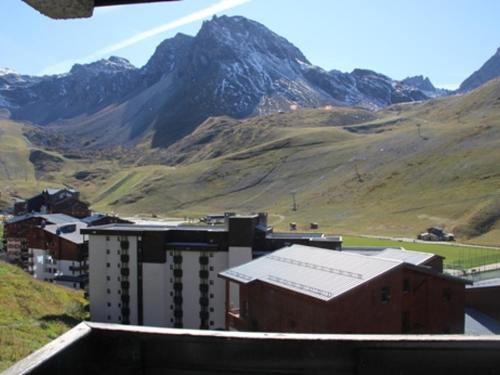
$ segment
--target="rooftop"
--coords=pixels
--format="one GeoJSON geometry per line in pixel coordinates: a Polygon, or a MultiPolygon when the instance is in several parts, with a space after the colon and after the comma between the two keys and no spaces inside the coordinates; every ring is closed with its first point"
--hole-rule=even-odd
{"type": "Polygon", "coordinates": [[[92,226],[82,230],[82,234],[106,234],[114,232],[120,233],[125,232],[136,233],[140,233],[146,231],[168,231],[173,230],[196,231],[224,232],[228,229],[224,227],[210,226],[183,226],[171,225],[129,224],[109,224],[107,225],[98,226],[92,227],[92,226]]]}
{"type": "Polygon", "coordinates": [[[28,213],[30,214],[20,215],[16,216],[6,222],[6,224],[10,224],[26,220],[37,217],[45,219],[45,220],[54,224],[61,224],[74,222],[80,220],[73,217],[63,214],[50,214],[32,213],[28,213]]]}
{"type": "Polygon", "coordinates": [[[76,244],[81,244],[84,242],[83,235],[79,232],[83,229],[87,227],[87,224],[80,221],[76,221],[78,222],[66,223],[63,225],[56,225],[58,224],[50,225],[45,225],[44,230],[48,232],[58,236],[66,240],[76,244]],[[71,225],[75,225],[75,229],[70,232],[65,232],[64,229],[71,225]]]}
{"type": "Polygon", "coordinates": [[[299,245],[292,245],[237,267],[219,273],[220,276],[244,284],[258,280],[326,301],[330,300],[402,264],[402,261],[335,251],[299,245]]]}

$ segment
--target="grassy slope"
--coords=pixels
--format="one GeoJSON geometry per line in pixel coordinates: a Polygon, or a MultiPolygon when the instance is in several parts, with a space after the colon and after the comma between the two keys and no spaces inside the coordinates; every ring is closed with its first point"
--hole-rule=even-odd
{"type": "Polygon", "coordinates": [[[480,266],[485,264],[500,263],[500,250],[488,249],[470,246],[455,246],[452,244],[414,243],[361,237],[355,236],[343,236],[344,246],[366,246],[389,247],[402,247],[408,250],[427,252],[439,255],[445,258],[444,262],[446,268],[471,268],[480,266]]]}
{"type": "Polygon", "coordinates": [[[66,288],[35,280],[18,268],[0,261],[0,371],[6,368],[56,337],[85,318],[83,293],[66,288]]]}
{"type": "MultiPolygon", "coordinates": [[[[43,177],[42,184],[66,183],[79,188],[95,209],[131,214],[199,215],[208,212],[230,210],[247,211],[266,210],[275,216],[278,229],[286,228],[289,221],[295,221],[304,229],[310,221],[318,221],[326,232],[414,236],[430,225],[442,225],[465,234],[464,228],[487,228],[484,234],[478,233],[469,241],[486,244],[500,245],[500,222],[484,217],[484,207],[493,206],[500,200],[498,162],[500,158],[500,81],[495,81],[470,94],[415,104],[397,105],[373,114],[359,109],[310,109],[240,121],[225,118],[208,120],[194,132],[169,150],[157,152],[170,160],[174,154],[181,163],[174,168],[161,165],[124,166],[113,160],[66,160],[60,171],[43,177]],[[99,170],[95,177],[83,180],[73,178],[75,170],[99,170]],[[291,211],[291,193],[295,193],[299,210],[291,211]]],[[[157,151],[142,150],[144,163],[157,151]]]]}
{"type": "MultiPolygon", "coordinates": [[[[235,210],[266,210],[285,217],[277,227],[285,227],[290,220],[305,226],[311,221],[320,222],[325,231],[359,233],[413,235],[431,225],[445,225],[449,230],[465,224],[478,208],[500,200],[498,164],[500,157],[500,82],[496,81],[467,96],[449,98],[418,104],[399,105],[377,113],[377,117],[362,125],[352,125],[358,132],[350,132],[335,124],[325,125],[325,110],[309,110],[292,114],[253,119],[236,124],[235,136],[245,134],[245,127],[266,129],[267,139],[249,149],[234,148],[225,156],[184,165],[137,185],[120,199],[114,196],[112,209],[119,212],[164,212],[195,215],[210,211],[235,210]],[[299,211],[291,211],[291,192],[296,192],[299,211]],[[266,121],[273,124],[271,133],[266,127],[266,121]],[[280,129],[279,116],[285,119],[280,129]]],[[[498,225],[494,225],[488,233],[471,240],[478,243],[500,244],[498,225]]],[[[210,144],[203,144],[202,155],[207,155],[210,144]]],[[[228,136],[226,144],[234,140],[228,136]]]]}

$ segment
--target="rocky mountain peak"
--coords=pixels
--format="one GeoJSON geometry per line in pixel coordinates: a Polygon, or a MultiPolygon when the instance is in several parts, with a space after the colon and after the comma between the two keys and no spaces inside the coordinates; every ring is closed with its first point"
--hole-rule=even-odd
{"type": "Polygon", "coordinates": [[[472,75],[462,82],[457,92],[465,92],[470,91],[482,85],[487,82],[500,76],[500,46],[494,55],[488,60],[483,65],[479,70],[475,71],[472,75]]]}
{"type": "Polygon", "coordinates": [[[229,48],[233,51],[238,53],[249,54],[256,52],[265,54],[280,59],[300,60],[304,62],[309,63],[300,50],[287,40],[273,32],[258,22],[239,16],[214,16],[211,20],[205,21],[196,37],[198,41],[212,47],[229,48]]]}
{"type": "Polygon", "coordinates": [[[87,74],[91,75],[108,74],[114,74],[125,71],[133,70],[138,69],[126,59],[121,57],[112,56],[107,59],[103,59],[87,64],[74,64],[70,71],[70,74],[87,74]]]}
{"type": "Polygon", "coordinates": [[[424,77],[423,75],[416,75],[418,76],[408,77],[402,80],[402,84],[403,83],[407,85],[421,90],[426,91],[432,92],[436,90],[435,86],[433,85],[428,77],[424,77]]]}

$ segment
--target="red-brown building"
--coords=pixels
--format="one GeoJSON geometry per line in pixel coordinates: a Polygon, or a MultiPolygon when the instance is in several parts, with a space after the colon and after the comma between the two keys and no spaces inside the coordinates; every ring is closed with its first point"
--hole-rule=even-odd
{"type": "Polygon", "coordinates": [[[78,218],[83,218],[89,216],[91,213],[87,203],[81,201],[79,192],[72,189],[62,188],[56,189],[47,189],[36,195],[26,200],[16,200],[14,207],[14,211],[15,215],[27,214],[28,213],[37,212],[45,214],[54,214],[58,213],[67,215],[78,218]]]}
{"type": "Polygon", "coordinates": [[[429,261],[436,262],[432,255],[395,249],[391,249],[390,253],[369,256],[297,245],[293,245],[243,265],[222,272],[218,275],[227,280],[226,285],[228,295],[230,284],[239,286],[239,306],[226,306],[226,329],[255,331],[286,332],[331,333],[464,333],[465,281],[442,274],[423,264],[429,261]],[[397,259],[397,250],[401,259],[397,259]]]}

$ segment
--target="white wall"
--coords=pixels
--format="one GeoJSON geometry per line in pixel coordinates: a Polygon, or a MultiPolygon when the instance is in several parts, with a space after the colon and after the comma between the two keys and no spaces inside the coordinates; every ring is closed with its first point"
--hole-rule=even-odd
{"type": "Polygon", "coordinates": [[[149,326],[171,327],[169,308],[172,298],[169,294],[169,274],[167,266],[165,263],[143,263],[143,324],[149,326]]]}
{"type": "MultiPolygon", "coordinates": [[[[199,259],[200,255],[208,255],[209,263],[206,267],[209,271],[209,289],[208,293],[209,301],[209,329],[223,329],[225,325],[225,281],[217,277],[218,273],[230,268],[247,262],[252,259],[252,252],[250,247],[232,247],[229,252],[190,251],[185,250],[179,251],[183,257],[181,267],[183,271],[182,281],[183,287],[182,293],[183,327],[196,329],[200,327],[201,320],[199,315],[201,310],[200,303],[201,294],[199,287],[201,280],[199,276],[200,266],[199,259]]],[[[89,288],[91,320],[94,321],[119,323],[121,314],[120,310],[121,302],[119,291],[121,287],[120,282],[120,244],[119,237],[113,236],[97,235],[89,235],[89,288]]],[[[142,284],[143,298],[143,325],[174,327],[174,285],[173,266],[174,250],[166,250],[166,263],[162,264],[150,263],[142,263],[143,273],[142,284]]],[[[137,236],[129,236],[130,300],[130,324],[138,324],[137,307],[137,236]]],[[[234,301],[239,302],[237,293],[234,301]]]]}
{"type": "MultiPolygon", "coordinates": [[[[235,267],[251,261],[252,259],[252,249],[249,247],[229,247],[229,257],[228,268],[235,267]]],[[[230,308],[239,308],[239,286],[237,283],[229,282],[229,286],[230,290],[229,294],[230,302],[230,308]]],[[[219,271],[220,273],[226,269],[219,271]]]]}

